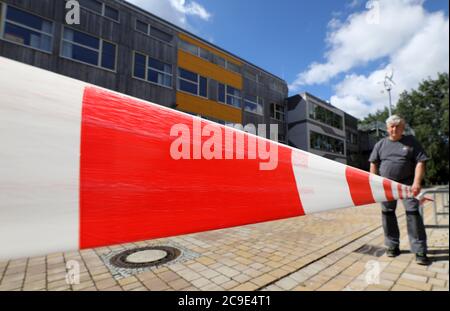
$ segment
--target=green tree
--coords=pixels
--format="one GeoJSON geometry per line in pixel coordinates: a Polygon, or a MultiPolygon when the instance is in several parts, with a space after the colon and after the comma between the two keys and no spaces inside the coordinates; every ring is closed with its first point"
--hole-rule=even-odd
{"type": "MultiPolygon", "coordinates": [[[[393,112],[404,117],[408,125],[413,129],[418,140],[424,148],[430,159],[427,163],[427,167],[425,179],[425,184],[429,185],[441,183],[447,183],[449,179],[449,77],[448,73],[439,73],[437,79],[430,79],[422,81],[417,90],[406,91],[402,93],[393,112]]],[[[365,124],[375,121],[385,121],[388,116],[387,108],[383,111],[379,111],[372,115],[367,116],[361,123],[365,124]]]]}
{"type": "Polygon", "coordinates": [[[360,121],[360,124],[365,125],[371,124],[376,121],[379,121],[384,123],[385,121],[389,116],[389,112],[387,107],[385,107],[384,110],[379,110],[375,113],[374,114],[370,114],[360,121]]]}

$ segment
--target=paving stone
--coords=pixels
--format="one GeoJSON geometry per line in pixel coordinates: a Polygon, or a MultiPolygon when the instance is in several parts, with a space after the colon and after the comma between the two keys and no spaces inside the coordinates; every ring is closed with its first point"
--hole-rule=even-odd
{"type": "MultiPolygon", "coordinates": [[[[369,206],[346,209],[246,226],[156,240],[144,241],[78,252],[58,253],[32,258],[26,258],[10,261],[0,261],[0,290],[46,290],[128,290],[132,291],[149,290],[255,290],[260,288],[265,291],[274,290],[296,290],[300,291],[319,290],[439,290],[448,288],[448,261],[434,262],[430,267],[420,266],[415,263],[413,254],[405,253],[396,258],[376,257],[353,252],[365,244],[383,246],[383,234],[379,217],[379,203],[369,206]],[[115,251],[151,245],[157,243],[176,243],[192,256],[188,258],[180,258],[166,265],[151,268],[144,272],[133,272],[115,281],[115,272],[104,265],[105,256],[115,251]],[[66,265],[67,260],[77,260],[80,265],[80,285],[65,285],[66,265]],[[370,260],[377,260],[381,271],[379,284],[366,284],[366,263],[370,260]]],[[[448,244],[448,230],[427,228],[429,250],[442,249],[448,244]]],[[[404,214],[401,207],[399,213],[402,249],[409,249],[404,214]]],[[[425,209],[425,223],[432,221],[431,209],[425,209]]],[[[126,269],[122,269],[119,273],[125,273],[126,269]]]]}

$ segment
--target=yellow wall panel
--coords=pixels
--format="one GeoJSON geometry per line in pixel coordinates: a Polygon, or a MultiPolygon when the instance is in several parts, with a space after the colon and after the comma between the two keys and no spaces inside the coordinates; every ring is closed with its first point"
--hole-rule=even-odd
{"type": "Polygon", "coordinates": [[[182,50],[178,50],[178,66],[182,68],[199,74],[206,77],[211,78],[220,82],[225,83],[238,89],[242,90],[243,81],[242,76],[236,73],[227,70],[217,65],[202,59],[182,50]]]}
{"type": "Polygon", "coordinates": [[[229,61],[241,66],[242,62],[235,58],[227,54],[226,54],[219,50],[213,48],[205,44],[200,41],[194,39],[182,33],[179,33],[178,36],[181,39],[185,41],[195,45],[209,51],[218,55],[229,61]]]}
{"type": "Polygon", "coordinates": [[[241,109],[230,106],[206,99],[181,92],[177,92],[176,99],[177,105],[177,109],[188,112],[208,117],[212,117],[217,119],[226,121],[234,123],[242,123],[242,113],[241,109]]]}

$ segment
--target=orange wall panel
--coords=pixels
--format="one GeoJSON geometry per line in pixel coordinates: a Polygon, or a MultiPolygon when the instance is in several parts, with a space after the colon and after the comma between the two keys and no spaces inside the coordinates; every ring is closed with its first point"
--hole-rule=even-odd
{"type": "Polygon", "coordinates": [[[242,90],[243,81],[242,77],[238,74],[227,70],[217,65],[202,59],[182,50],[178,50],[178,66],[182,68],[199,74],[206,77],[211,78],[220,82],[225,83],[238,89],[242,90]]]}
{"type": "Polygon", "coordinates": [[[229,61],[241,66],[242,62],[235,58],[231,56],[209,46],[182,33],[179,33],[178,36],[181,39],[185,41],[195,45],[209,51],[218,55],[229,61]]]}
{"type": "Polygon", "coordinates": [[[191,95],[183,92],[177,92],[176,99],[177,105],[177,109],[188,112],[201,115],[203,116],[212,117],[217,119],[235,123],[242,123],[242,113],[241,109],[230,106],[196,96],[191,95]]]}

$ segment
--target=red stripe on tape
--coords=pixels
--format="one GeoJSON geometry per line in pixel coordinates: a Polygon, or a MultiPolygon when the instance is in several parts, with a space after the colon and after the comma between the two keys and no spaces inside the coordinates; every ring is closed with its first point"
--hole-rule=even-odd
{"type": "Polygon", "coordinates": [[[399,197],[400,199],[404,199],[403,190],[403,189],[401,184],[397,184],[398,194],[399,192],[399,197]]]}
{"type": "MultiPolygon", "coordinates": [[[[296,216],[304,214],[297,189],[291,163],[291,150],[280,145],[278,149],[278,165],[275,170],[263,171],[259,169],[260,160],[250,160],[246,151],[244,160],[174,160],[170,155],[170,145],[176,137],[170,137],[171,126],[175,124],[184,124],[193,132],[192,117],[154,105],[94,87],[87,87],[84,94],[82,116],[80,174],[80,248],[86,248],[169,236],[222,228],[296,216]]],[[[209,123],[201,121],[202,128],[209,123]]],[[[247,143],[249,135],[244,135],[247,143]]]]}
{"type": "Polygon", "coordinates": [[[372,192],[370,184],[370,174],[364,171],[346,166],[346,178],[350,191],[351,196],[355,206],[363,205],[373,203],[375,202],[372,192]]]}
{"type": "Polygon", "coordinates": [[[393,193],[392,190],[392,184],[390,180],[384,179],[383,180],[383,185],[387,201],[393,201],[394,199],[393,193]]]}

